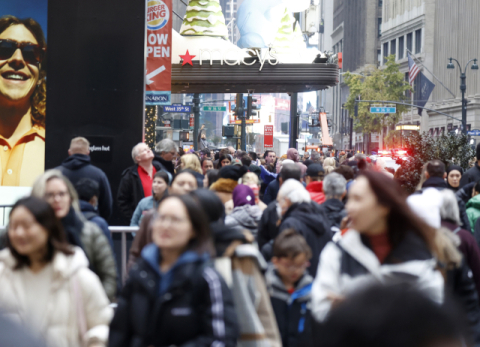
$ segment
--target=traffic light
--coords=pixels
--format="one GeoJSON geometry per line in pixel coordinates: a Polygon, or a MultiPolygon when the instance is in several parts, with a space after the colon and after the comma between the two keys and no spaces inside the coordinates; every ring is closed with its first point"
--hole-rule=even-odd
{"type": "Polygon", "coordinates": [[[236,95],[236,96],[235,115],[240,118],[244,116],[244,103],[243,94],[240,93],[236,95]]]}
{"type": "Polygon", "coordinates": [[[256,110],[260,110],[261,106],[262,105],[257,104],[258,100],[259,99],[252,97],[254,96],[249,95],[247,99],[247,119],[250,119],[250,117],[255,116],[259,115],[258,114],[256,111],[256,110]]]}

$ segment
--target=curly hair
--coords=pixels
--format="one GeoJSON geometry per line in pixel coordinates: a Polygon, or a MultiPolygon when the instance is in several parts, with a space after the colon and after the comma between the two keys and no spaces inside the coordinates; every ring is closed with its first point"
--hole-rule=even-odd
{"type": "MultiPolygon", "coordinates": [[[[39,83],[35,89],[30,99],[32,119],[32,125],[36,125],[41,127],[45,127],[46,105],[46,94],[47,90],[46,83],[46,54],[41,64],[39,64],[39,83]]],[[[31,18],[20,19],[14,16],[7,15],[0,18],[0,33],[4,32],[9,27],[15,25],[23,25],[30,31],[37,41],[40,46],[46,48],[46,40],[42,28],[38,22],[31,18]]]]}

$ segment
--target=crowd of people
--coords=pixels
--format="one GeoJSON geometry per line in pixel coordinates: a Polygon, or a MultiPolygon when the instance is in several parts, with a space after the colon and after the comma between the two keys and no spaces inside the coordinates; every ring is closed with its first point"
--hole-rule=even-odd
{"type": "MultiPolygon", "coordinates": [[[[90,162],[88,141],[80,136],[71,141],[67,159],[56,169],[46,171],[33,184],[31,196],[18,200],[11,210],[5,233],[0,236],[0,319],[0,329],[13,324],[0,340],[0,345],[7,346],[97,347],[230,346],[250,347],[353,346],[480,346],[480,164],[467,170],[435,160],[425,163],[417,192],[407,197],[384,162],[351,152],[306,152],[302,158],[294,147],[281,155],[269,150],[262,154],[226,148],[216,152],[203,145],[201,151],[184,153],[171,139],[160,140],[154,151],[143,142],[132,148],[133,165],[123,171],[115,202],[107,176],[90,162]],[[108,224],[115,203],[128,225],[138,227],[129,252],[128,277],[122,281],[118,276],[113,243],[108,224]],[[14,324],[23,324],[22,341],[8,343],[19,327],[14,324]]],[[[480,163],[480,145],[476,155],[480,163]]]]}

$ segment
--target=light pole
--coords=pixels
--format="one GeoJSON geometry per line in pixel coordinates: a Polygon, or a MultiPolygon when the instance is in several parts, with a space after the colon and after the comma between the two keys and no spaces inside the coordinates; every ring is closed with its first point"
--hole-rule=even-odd
{"type": "Polygon", "coordinates": [[[454,60],[457,64],[460,70],[460,75],[461,83],[460,87],[462,94],[462,133],[467,135],[467,100],[465,99],[466,83],[466,72],[469,64],[473,61],[474,63],[471,68],[473,70],[477,70],[480,68],[477,64],[477,59],[472,59],[468,61],[463,71],[460,64],[457,60],[453,58],[449,58],[450,62],[447,66],[447,69],[454,69],[455,67],[452,61],[454,60]]]}

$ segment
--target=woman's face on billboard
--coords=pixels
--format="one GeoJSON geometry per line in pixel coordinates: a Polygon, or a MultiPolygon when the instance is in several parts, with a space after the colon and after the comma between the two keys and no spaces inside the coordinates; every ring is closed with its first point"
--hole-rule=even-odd
{"type": "MultiPolygon", "coordinates": [[[[39,79],[39,66],[26,63],[20,49],[16,49],[12,56],[4,60],[0,60],[0,103],[15,104],[22,103],[29,104],[29,99],[33,92],[39,79]]],[[[32,33],[23,25],[14,25],[9,27],[0,34],[0,39],[5,39],[36,44],[39,44],[32,33]]]]}

